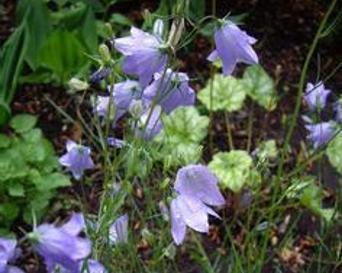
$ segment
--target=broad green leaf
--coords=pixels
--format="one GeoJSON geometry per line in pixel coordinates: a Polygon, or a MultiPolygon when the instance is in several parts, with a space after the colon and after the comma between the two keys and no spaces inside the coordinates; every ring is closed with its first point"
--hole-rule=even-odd
{"type": "Polygon", "coordinates": [[[338,172],[342,175],[342,132],[340,132],[329,144],[327,148],[326,153],[328,157],[331,164],[335,167],[338,172]]]}
{"type": "Polygon", "coordinates": [[[186,143],[191,142],[198,143],[202,141],[206,136],[208,132],[209,118],[206,116],[200,115],[198,111],[195,107],[191,106],[183,106],[176,109],[168,115],[163,117],[164,127],[160,135],[157,139],[163,138],[165,137],[170,139],[174,143],[186,143]]]}
{"type": "Polygon", "coordinates": [[[224,188],[228,188],[234,192],[240,192],[243,187],[246,183],[251,184],[248,180],[253,180],[252,170],[252,166],[253,162],[251,157],[248,154],[248,153],[242,150],[235,150],[228,152],[220,152],[214,155],[212,161],[207,166],[215,173],[219,180],[220,185],[224,188]]]}
{"type": "Polygon", "coordinates": [[[262,142],[257,149],[257,155],[261,162],[267,159],[271,159],[271,160],[276,158],[278,154],[278,152],[275,140],[269,140],[262,142]]]}
{"type": "Polygon", "coordinates": [[[38,143],[38,141],[40,145],[43,138],[43,135],[41,129],[35,128],[31,130],[22,134],[23,139],[26,141],[33,143],[38,143]]]}
{"type": "Polygon", "coordinates": [[[37,122],[37,118],[35,116],[28,114],[20,114],[18,115],[17,115],[11,119],[10,124],[11,128],[15,130],[18,133],[22,133],[26,132],[30,130],[35,126],[37,122]]]}
{"type": "Polygon", "coordinates": [[[198,99],[208,108],[206,109],[211,109],[214,111],[219,111],[219,110],[231,112],[239,110],[242,106],[245,99],[246,93],[245,88],[241,81],[231,76],[225,76],[221,74],[216,74],[212,83],[210,79],[205,88],[200,91],[198,95],[198,99]]]}
{"type": "MultiPolygon", "coordinates": [[[[15,203],[7,202],[5,203],[1,203],[0,206],[0,219],[5,219],[2,221],[8,221],[10,222],[17,218],[19,212],[19,208],[15,203]]],[[[3,223],[7,225],[8,223],[0,221],[1,225],[3,223]]]]}
{"type": "Polygon", "coordinates": [[[11,179],[17,179],[22,178],[26,176],[28,171],[28,167],[26,165],[21,153],[16,148],[12,148],[1,152],[0,155],[0,181],[5,181],[11,179]]]}
{"type": "Polygon", "coordinates": [[[11,143],[11,138],[3,134],[0,134],[0,148],[7,148],[11,143]]]}
{"type": "Polygon", "coordinates": [[[113,13],[110,18],[109,21],[115,26],[117,24],[121,25],[122,26],[131,26],[133,24],[131,20],[125,16],[119,13],[113,13]]]}
{"type": "Polygon", "coordinates": [[[50,20],[50,14],[45,1],[41,0],[22,0],[18,2],[16,14],[17,18],[21,19],[27,26],[28,37],[28,42],[27,51],[25,55],[25,59],[34,71],[37,67],[37,58],[42,45],[48,36],[52,29],[52,26],[50,20]],[[28,13],[27,18],[23,19],[26,12],[28,13]]]}
{"type": "Polygon", "coordinates": [[[301,204],[309,209],[316,214],[320,215],[321,213],[321,207],[322,189],[314,184],[312,184],[307,187],[304,190],[300,199],[301,204]]]}
{"type": "Polygon", "coordinates": [[[0,120],[0,126],[4,125],[7,121],[10,116],[10,109],[9,105],[12,100],[14,96],[18,81],[18,79],[21,73],[27,48],[28,37],[27,32],[27,26],[24,21],[11,35],[5,43],[2,48],[0,54],[0,120]]]}
{"type": "Polygon", "coordinates": [[[206,2],[205,0],[191,0],[193,1],[189,1],[189,15],[192,20],[197,21],[201,19],[205,16],[205,12],[206,2]]]}
{"type": "Polygon", "coordinates": [[[72,75],[85,66],[87,62],[86,56],[84,54],[86,51],[84,47],[76,37],[71,32],[58,30],[52,33],[45,42],[41,50],[39,59],[42,65],[49,69],[58,76],[60,83],[66,83],[70,79],[72,75]]]}
{"type": "Polygon", "coordinates": [[[275,89],[274,81],[272,79],[260,65],[254,65],[246,68],[243,76],[242,83],[244,84],[247,94],[261,106],[265,108],[266,110],[271,111],[275,109],[277,100],[277,95],[275,89]]]}
{"type": "Polygon", "coordinates": [[[25,191],[23,185],[18,183],[14,183],[8,186],[8,192],[10,196],[15,197],[24,197],[25,195],[25,191]]]}
{"type": "Polygon", "coordinates": [[[70,179],[66,176],[60,173],[52,173],[42,178],[43,180],[43,182],[39,185],[42,186],[38,188],[38,190],[43,191],[48,191],[56,189],[62,187],[70,186],[71,184],[70,179]]]}
{"type": "Polygon", "coordinates": [[[168,169],[173,166],[185,165],[198,162],[202,153],[202,147],[200,143],[207,135],[209,120],[208,116],[201,116],[195,107],[184,106],[178,108],[168,115],[163,117],[164,128],[159,135],[154,140],[159,144],[160,148],[155,156],[157,160],[160,160],[164,162],[164,168],[168,169]]]}

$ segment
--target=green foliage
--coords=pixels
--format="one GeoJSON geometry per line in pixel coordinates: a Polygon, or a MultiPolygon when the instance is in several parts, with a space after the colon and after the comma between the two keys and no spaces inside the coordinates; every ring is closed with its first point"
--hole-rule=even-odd
{"type": "Polygon", "coordinates": [[[269,160],[273,160],[277,157],[278,153],[276,142],[275,140],[268,140],[259,144],[259,146],[257,149],[257,155],[261,162],[262,161],[269,160]]]}
{"type": "Polygon", "coordinates": [[[14,32],[6,42],[3,47],[0,53],[0,60],[1,58],[0,67],[0,126],[4,125],[10,116],[10,110],[9,105],[13,98],[16,88],[18,79],[21,73],[27,48],[27,42],[28,38],[27,27],[25,23],[22,23],[14,32]]]}
{"type": "Polygon", "coordinates": [[[39,60],[41,65],[49,69],[57,78],[60,83],[64,83],[68,81],[72,75],[84,66],[87,62],[86,56],[84,54],[86,51],[84,47],[78,40],[75,35],[67,31],[59,31],[59,30],[50,34],[50,35],[43,45],[40,53],[39,60]]]}
{"type": "Polygon", "coordinates": [[[200,115],[195,107],[187,107],[183,106],[176,109],[169,115],[163,117],[164,128],[158,136],[155,141],[161,145],[161,148],[158,152],[156,157],[164,162],[165,169],[170,167],[189,164],[198,162],[202,153],[202,147],[200,144],[202,140],[206,137],[209,123],[209,117],[200,115]]]}
{"type": "Polygon", "coordinates": [[[220,152],[214,155],[212,160],[209,164],[208,167],[216,174],[219,179],[220,184],[222,188],[228,188],[234,192],[240,192],[243,187],[247,184],[253,187],[255,184],[259,184],[260,180],[257,172],[253,168],[253,161],[246,151],[240,150],[235,150],[228,152],[220,152]]]}
{"type": "Polygon", "coordinates": [[[36,121],[34,116],[23,114],[14,117],[10,123],[15,132],[10,136],[0,134],[0,197],[1,201],[0,208],[0,228],[9,228],[14,220],[20,216],[24,217],[25,221],[30,222],[33,210],[37,217],[42,216],[55,192],[58,188],[70,185],[69,179],[60,172],[58,161],[52,145],[43,135],[40,129],[34,128],[36,121]]]}
{"type": "Polygon", "coordinates": [[[327,148],[326,153],[328,157],[330,162],[341,175],[342,175],[342,132],[340,132],[329,144],[327,148]]]}
{"type": "Polygon", "coordinates": [[[260,65],[254,65],[246,68],[243,77],[242,82],[245,87],[247,94],[261,106],[265,108],[266,110],[271,111],[275,109],[276,105],[276,93],[274,83],[272,79],[260,65]]]}
{"type": "Polygon", "coordinates": [[[213,82],[212,83],[210,79],[205,88],[200,91],[198,95],[198,99],[208,108],[206,109],[211,109],[214,111],[219,111],[219,110],[231,112],[239,110],[242,106],[246,96],[245,88],[241,81],[231,76],[225,76],[221,74],[215,74],[213,82]]]}

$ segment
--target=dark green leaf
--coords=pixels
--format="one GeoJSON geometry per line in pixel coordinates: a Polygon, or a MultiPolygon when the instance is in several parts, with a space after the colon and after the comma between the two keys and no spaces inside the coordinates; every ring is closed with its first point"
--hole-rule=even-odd
{"type": "Polygon", "coordinates": [[[18,183],[15,183],[8,186],[8,192],[10,196],[17,197],[24,197],[25,195],[25,193],[23,185],[18,183]]]}
{"type": "Polygon", "coordinates": [[[0,134],[0,148],[6,148],[10,145],[11,141],[10,137],[7,136],[3,134],[0,134]]]}

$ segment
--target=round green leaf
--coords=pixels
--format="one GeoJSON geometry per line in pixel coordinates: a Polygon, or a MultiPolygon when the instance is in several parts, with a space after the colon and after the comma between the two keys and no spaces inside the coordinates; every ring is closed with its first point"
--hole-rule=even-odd
{"type": "Polygon", "coordinates": [[[265,108],[266,110],[271,111],[275,109],[276,105],[276,93],[274,83],[272,79],[260,65],[254,65],[247,68],[244,73],[242,82],[246,89],[248,95],[254,100],[261,106],[265,108]]]}
{"type": "Polygon", "coordinates": [[[3,134],[0,134],[0,148],[5,148],[9,147],[10,143],[11,143],[11,139],[7,136],[3,134]]]}
{"type": "Polygon", "coordinates": [[[252,164],[253,162],[251,158],[246,151],[238,150],[227,152],[220,152],[214,155],[213,160],[209,163],[208,167],[215,173],[219,180],[220,184],[223,188],[228,188],[234,192],[239,192],[246,183],[251,184],[247,182],[251,177],[252,164]]]}
{"type": "Polygon", "coordinates": [[[12,118],[10,122],[10,126],[18,133],[22,133],[26,132],[30,130],[35,126],[37,122],[37,118],[35,116],[27,114],[19,114],[12,118]]]}
{"type": "Polygon", "coordinates": [[[213,82],[209,81],[204,89],[201,90],[198,95],[198,99],[209,109],[211,108],[213,111],[217,111],[221,110],[231,112],[239,110],[242,106],[246,95],[245,88],[241,81],[231,76],[225,76],[221,74],[216,74],[214,77],[213,82]],[[212,105],[210,104],[212,99],[212,105]]]}

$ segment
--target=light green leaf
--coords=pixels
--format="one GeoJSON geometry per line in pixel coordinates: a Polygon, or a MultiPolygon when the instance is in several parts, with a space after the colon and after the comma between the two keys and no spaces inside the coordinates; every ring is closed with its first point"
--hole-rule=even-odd
{"type": "Polygon", "coordinates": [[[19,114],[12,118],[10,122],[10,126],[18,133],[22,133],[26,132],[30,130],[35,126],[37,122],[37,118],[35,116],[27,114],[19,114]]]}
{"type": "Polygon", "coordinates": [[[157,139],[161,139],[165,137],[170,139],[172,143],[185,143],[190,142],[199,143],[206,137],[208,129],[209,122],[209,118],[206,116],[200,115],[198,111],[195,107],[191,106],[183,106],[179,107],[168,115],[163,117],[164,127],[160,135],[157,139]]]}
{"type": "Polygon", "coordinates": [[[44,177],[43,179],[44,181],[44,185],[42,189],[39,190],[43,191],[47,191],[56,189],[62,187],[70,186],[71,184],[70,180],[67,176],[60,173],[53,173],[49,175],[44,177]]]}
{"type": "Polygon", "coordinates": [[[25,192],[24,188],[22,184],[15,183],[10,185],[9,184],[8,191],[9,195],[15,197],[23,197],[25,196],[25,192]]]}
{"type": "Polygon", "coordinates": [[[271,159],[271,160],[276,158],[278,154],[278,152],[275,140],[268,140],[263,142],[262,142],[257,149],[257,155],[260,160],[263,161],[267,159],[271,159]]]}
{"type": "Polygon", "coordinates": [[[321,206],[322,190],[321,188],[314,184],[312,184],[305,188],[301,196],[300,201],[301,204],[309,209],[316,214],[320,215],[321,211],[321,206]]]}
{"type": "Polygon", "coordinates": [[[246,89],[248,95],[254,100],[261,106],[265,108],[266,110],[271,111],[275,109],[276,105],[276,94],[274,82],[272,79],[260,65],[254,65],[250,66],[245,70],[242,81],[246,89]]]}
{"type": "Polygon", "coordinates": [[[326,153],[328,157],[331,164],[335,167],[338,172],[342,175],[342,132],[340,132],[329,144],[327,148],[326,153]]]}
{"type": "Polygon", "coordinates": [[[219,111],[219,110],[231,112],[239,110],[242,106],[245,99],[246,93],[245,88],[241,81],[231,76],[225,76],[221,74],[216,74],[214,77],[213,84],[210,79],[205,88],[200,91],[198,95],[198,99],[209,109],[211,108],[214,111],[219,111]],[[212,87],[212,99],[210,92],[212,87]],[[211,98],[212,100],[212,106],[211,103],[211,98]]]}
{"type": "Polygon", "coordinates": [[[209,163],[208,167],[215,173],[219,180],[220,185],[224,188],[228,188],[234,192],[240,192],[244,185],[247,184],[252,185],[255,178],[255,172],[252,172],[252,166],[253,162],[251,158],[246,151],[240,150],[235,150],[228,152],[220,152],[214,155],[212,161],[209,163]]]}
{"type": "Polygon", "coordinates": [[[119,13],[113,13],[111,16],[110,20],[109,21],[114,25],[118,24],[124,26],[130,26],[132,25],[132,21],[130,19],[123,15],[119,13]]]}

